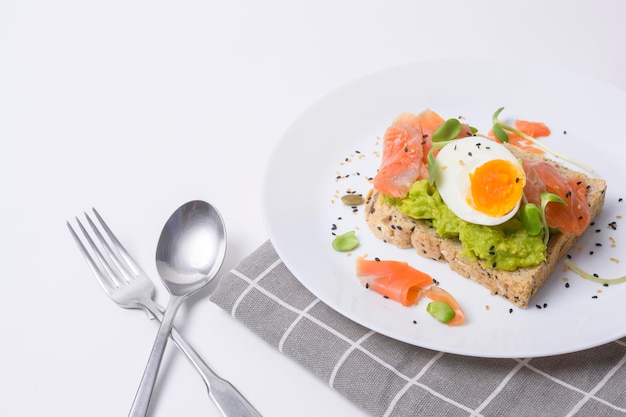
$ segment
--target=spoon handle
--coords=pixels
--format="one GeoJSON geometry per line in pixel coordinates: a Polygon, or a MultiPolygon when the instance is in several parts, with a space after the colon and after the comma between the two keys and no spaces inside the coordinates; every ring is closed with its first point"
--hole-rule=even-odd
{"type": "MultiPolygon", "coordinates": [[[[183,353],[202,377],[205,383],[210,396],[224,417],[261,417],[261,415],[233,385],[215,373],[177,330],[173,327],[171,333],[171,337],[178,349],[183,353]]],[[[162,310],[154,301],[150,300],[144,305],[158,321],[163,321],[163,316],[162,310]]]]}
{"type": "Polygon", "coordinates": [[[171,295],[152,349],[138,389],[129,413],[129,417],[145,417],[147,414],[151,397],[165,349],[173,324],[173,320],[180,306],[184,300],[184,297],[171,295]]]}

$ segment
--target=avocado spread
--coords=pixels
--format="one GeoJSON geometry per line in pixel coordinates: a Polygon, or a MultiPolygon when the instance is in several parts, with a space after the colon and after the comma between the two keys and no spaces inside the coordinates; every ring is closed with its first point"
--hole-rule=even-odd
{"type": "Polygon", "coordinates": [[[460,240],[464,249],[463,256],[473,260],[480,261],[484,267],[488,267],[511,271],[521,267],[528,267],[538,265],[546,259],[546,248],[541,234],[534,236],[529,235],[518,218],[514,217],[502,224],[495,226],[488,226],[473,224],[462,220],[451,211],[443,201],[436,187],[430,185],[428,180],[420,180],[413,184],[405,198],[394,198],[386,196],[387,202],[395,206],[399,211],[413,218],[426,221],[434,227],[439,235],[444,238],[455,238],[460,240]]]}

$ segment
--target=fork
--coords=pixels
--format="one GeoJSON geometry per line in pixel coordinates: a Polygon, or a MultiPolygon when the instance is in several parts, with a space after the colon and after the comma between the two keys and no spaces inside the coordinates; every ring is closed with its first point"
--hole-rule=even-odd
{"type": "MultiPolygon", "coordinates": [[[[124,247],[105,222],[95,208],[92,208],[95,216],[108,240],[104,236],[89,215],[85,213],[86,220],[100,246],[98,246],[85,227],[76,216],[76,222],[95,258],[90,252],[69,222],[66,222],[70,232],[86,261],[101,287],[109,297],[121,307],[133,309],[143,309],[150,318],[163,319],[163,308],[153,300],[155,287],[153,283],[124,247]]],[[[188,359],[203,378],[209,394],[224,417],[257,417],[261,416],[256,410],[233,385],[215,373],[186,341],[174,327],[170,336],[177,347],[188,359]]]]}

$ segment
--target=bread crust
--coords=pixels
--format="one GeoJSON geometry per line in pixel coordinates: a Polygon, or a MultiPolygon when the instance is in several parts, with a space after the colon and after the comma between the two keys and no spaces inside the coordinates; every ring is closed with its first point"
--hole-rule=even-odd
{"type": "MultiPolygon", "coordinates": [[[[463,248],[459,240],[440,237],[426,221],[414,219],[398,211],[394,206],[387,204],[385,199],[376,190],[372,190],[366,202],[365,217],[371,231],[379,238],[400,248],[414,248],[420,256],[447,263],[451,270],[486,287],[492,294],[496,294],[523,308],[527,308],[531,299],[546,281],[554,269],[557,263],[575,244],[577,237],[574,233],[561,233],[551,235],[547,247],[546,260],[535,267],[519,268],[513,272],[492,268],[484,268],[480,263],[462,256],[463,248]]],[[[564,178],[580,178],[587,186],[587,201],[590,207],[590,213],[592,221],[599,215],[604,204],[606,189],[606,181],[588,176],[537,154],[520,149],[508,144],[504,144],[516,157],[535,160],[541,160],[552,164],[564,178]]]]}

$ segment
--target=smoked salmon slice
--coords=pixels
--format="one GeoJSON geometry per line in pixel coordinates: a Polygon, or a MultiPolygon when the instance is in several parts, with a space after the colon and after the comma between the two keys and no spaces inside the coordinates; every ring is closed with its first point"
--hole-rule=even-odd
{"type": "Polygon", "coordinates": [[[578,236],[589,226],[591,219],[590,211],[586,196],[586,185],[580,179],[574,178],[566,180],[562,177],[554,166],[544,161],[534,161],[523,159],[522,165],[526,175],[526,184],[524,188],[524,193],[529,202],[541,206],[541,193],[547,191],[555,194],[562,198],[567,204],[549,203],[545,210],[546,221],[549,227],[558,229],[564,233],[573,233],[578,236]]]}
{"type": "MultiPolygon", "coordinates": [[[[515,120],[514,124],[515,128],[521,132],[534,138],[549,136],[552,133],[548,126],[541,122],[528,121],[524,120],[515,120]]],[[[509,143],[522,149],[539,154],[544,154],[543,150],[537,147],[531,142],[525,138],[517,134],[511,132],[507,132],[507,136],[509,137],[509,143]]],[[[487,135],[500,143],[500,141],[495,135],[491,129],[487,135]]]]}
{"type": "Polygon", "coordinates": [[[356,264],[356,272],[363,285],[388,298],[398,302],[405,306],[415,305],[424,294],[424,289],[433,285],[433,280],[431,276],[412,267],[406,262],[390,260],[379,261],[377,260],[368,260],[362,257],[358,257],[356,264]]]}
{"type": "Polygon", "coordinates": [[[383,153],[381,165],[373,183],[375,188],[384,194],[394,197],[404,197],[412,184],[418,179],[428,175],[428,171],[423,161],[424,151],[423,145],[424,139],[418,116],[410,113],[404,113],[397,117],[391,126],[386,130],[383,140],[383,153]]]}
{"type": "Polygon", "coordinates": [[[359,256],[356,262],[357,275],[365,287],[378,293],[405,306],[411,306],[417,304],[422,297],[426,296],[434,301],[441,301],[449,305],[455,313],[454,318],[446,324],[451,325],[458,325],[464,322],[464,312],[455,298],[450,294],[437,286],[431,276],[412,267],[406,262],[391,260],[369,260],[359,256]]]}
{"type": "MultiPolygon", "coordinates": [[[[383,138],[383,150],[382,161],[378,172],[374,179],[374,188],[380,192],[392,197],[404,197],[413,183],[420,179],[428,179],[427,155],[432,147],[431,136],[446,121],[433,110],[425,110],[418,114],[404,113],[399,115],[387,129],[383,138]]],[[[459,137],[464,137],[472,134],[470,127],[464,125],[459,137]]]]}

